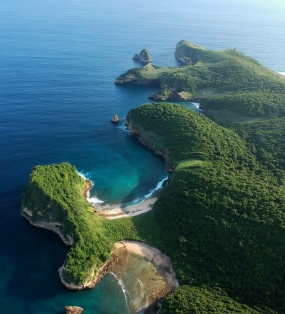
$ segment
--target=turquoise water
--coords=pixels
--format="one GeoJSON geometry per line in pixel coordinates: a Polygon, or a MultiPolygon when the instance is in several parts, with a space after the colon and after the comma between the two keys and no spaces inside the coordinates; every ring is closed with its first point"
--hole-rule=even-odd
{"type": "Polygon", "coordinates": [[[95,290],[83,292],[71,292],[62,287],[56,271],[62,264],[67,250],[56,235],[32,227],[20,216],[21,196],[32,168],[36,165],[69,161],[95,183],[90,197],[96,197],[106,204],[120,202],[127,203],[140,200],[166,176],[162,160],[141,146],[137,139],[129,137],[123,129],[123,119],[131,108],[147,102],[147,96],[156,89],[114,85],[114,79],[123,72],[137,64],[130,58],[144,47],[150,50],[154,64],[175,67],[174,49],[177,42],[184,38],[211,49],[236,48],[276,71],[285,72],[284,50],[285,6],[283,1],[260,1],[193,0],[190,5],[188,0],[164,1],[160,0],[140,2],[107,0],[100,3],[89,0],[74,1],[52,0],[1,0],[0,5],[0,153],[1,176],[0,189],[0,289],[1,314],[24,313],[35,314],[61,313],[65,305],[83,305],[86,314],[111,313],[125,313],[121,287],[114,278],[106,277],[95,290]],[[116,112],[122,120],[117,127],[110,123],[110,119],[116,112]]]}

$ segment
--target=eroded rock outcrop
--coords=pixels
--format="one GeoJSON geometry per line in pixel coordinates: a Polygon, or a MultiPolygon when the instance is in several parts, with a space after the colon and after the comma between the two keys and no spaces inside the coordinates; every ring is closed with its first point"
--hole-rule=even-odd
{"type": "Polygon", "coordinates": [[[83,308],[76,306],[65,306],[65,313],[68,314],[81,314],[83,312],[83,308]]]}
{"type": "Polygon", "coordinates": [[[137,81],[137,77],[133,74],[127,74],[122,77],[115,80],[115,83],[118,84],[134,83],[137,81]]]}
{"type": "Polygon", "coordinates": [[[174,89],[163,89],[159,91],[160,92],[150,94],[148,97],[149,99],[158,100],[163,100],[161,101],[169,100],[182,102],[189,101],[191,100],[192,94],[188,92],[184,91],[179,92],[174,89]]]}
{"type": "Polygon", "coordinates": [[[134,60],[144,63],[151,63],[151,56],[148,50],[146,49],[142,49],[140,53],[133,56],[133,60],[134,60]]]}
{"type": "Polygon", "coordinates": [[[176,46],[175,57],[182,63],[188,65],[194,65],[199,61],[202,52],[207,51],[204,47],[196,45],[184,40],[181,40],[176,46]]]}

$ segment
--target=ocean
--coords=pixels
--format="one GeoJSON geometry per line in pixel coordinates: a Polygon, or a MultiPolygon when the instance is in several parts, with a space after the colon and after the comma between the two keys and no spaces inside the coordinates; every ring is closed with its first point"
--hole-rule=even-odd
{"type": "Polygon", "coordinates": [[[285,60],[284,55],[285,3],[281,0],[231,0],[195,0],[145,1],[141,2],[106,0],[102,2],[87,0],[76,1],[56,0],[0,0],[0,165],[1,169],[0,200],[0,312],[4,314],[41,314],[62,313],[65,305],[76,305],[84,307],[84,314],[128,314],[122,288],[113,276],[106,276],[94,290],[82,292],[70,292],[61,285],[57,272],[64,260],[67,249],[55,234],[32,227],[20,215],[22,193],[34,166],[67,161],[75,165],[78,171],[93,181],[94,185],[90,197],[102,201],[103,207],[118,203],[129,204],[140,202],[166,176],[163,161],[148,150],[124,131],[123,121],[130,109],[148,102],[147,95],[157,90],[151,87],[127,86],[115,86],[114,79],[129,68],[140,66],[131,57],[145,47],[149,50],[155,65],[168,66],[178,66],[174,54],[176,42],[185,39],[210,49],[235,48],[256,59],[262,64],[278,72],[285,72],[285,60]],[[114,126],[110,121],[114,113],[119,115],[120,123],[114,126]]]}

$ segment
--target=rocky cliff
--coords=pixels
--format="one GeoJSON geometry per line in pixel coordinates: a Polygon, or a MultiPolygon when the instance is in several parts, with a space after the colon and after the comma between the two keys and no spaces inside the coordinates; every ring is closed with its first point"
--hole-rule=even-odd
{"type": "Polygon", "coordinates": [[[206,51],[206,49],[205,48],[191,43],[185,40],[181,40],[176,46],[176,48],[175,55],[178,60],[184,64],[191,65],[195,65],[199,60],[202,53],[206,51]]]}
{"type": "Polygon", "coordinates": [[[150,94],[148,97],[149,99],[156,100],[163,100],[161,101],[170,100],[174,101],[183,102],[190,101],[192,97],[192,94],[188,92],[181,91],[181,92],[174,90],[176,89],[170,89],[164,88],[159,91],[160,92],[150,94]]]}
{"type": "Polygon", "coordinates": [[[134,60],[144,63],[151,63],[151,56],[148,50],[146,49],[142,49],[140,53],[139,54],[135,54],[133,57],[134,60]]]}
{"type": "Polygon", "coordinates": [[[131,136],[139,137],[140,139],[140,143],[143,145],[148,147],[148,149],[152,150],[157,155],[161,156],[165,161],[165,168],[169,173],[173,173],[175,169],[175,165],[171,162],[168,159],[168,154],[169,154],[168,150],[161,146],[156,144],[155,135],[153,132],[148,132],[143,129],[137,122],[136,124],[132,118],[131,113],[130,111],[126,118],[125,124],[130,133],[131,136]]]}

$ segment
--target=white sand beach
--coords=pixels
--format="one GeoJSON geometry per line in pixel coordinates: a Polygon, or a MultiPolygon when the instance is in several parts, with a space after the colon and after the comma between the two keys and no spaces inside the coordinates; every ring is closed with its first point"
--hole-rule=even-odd
{"type": "Polygon", "coordinates": [[[157,201],[158,197],[153,197],[151,198],[146,200],[136,205],[131,206],[126,208],[119,208],[121,207],[111,209],[109,210],[97,211],[98,214],[108,219],[117,219],[125,217],[130,217],[142,214],[152,210],[153,204],[157,201]]]}

